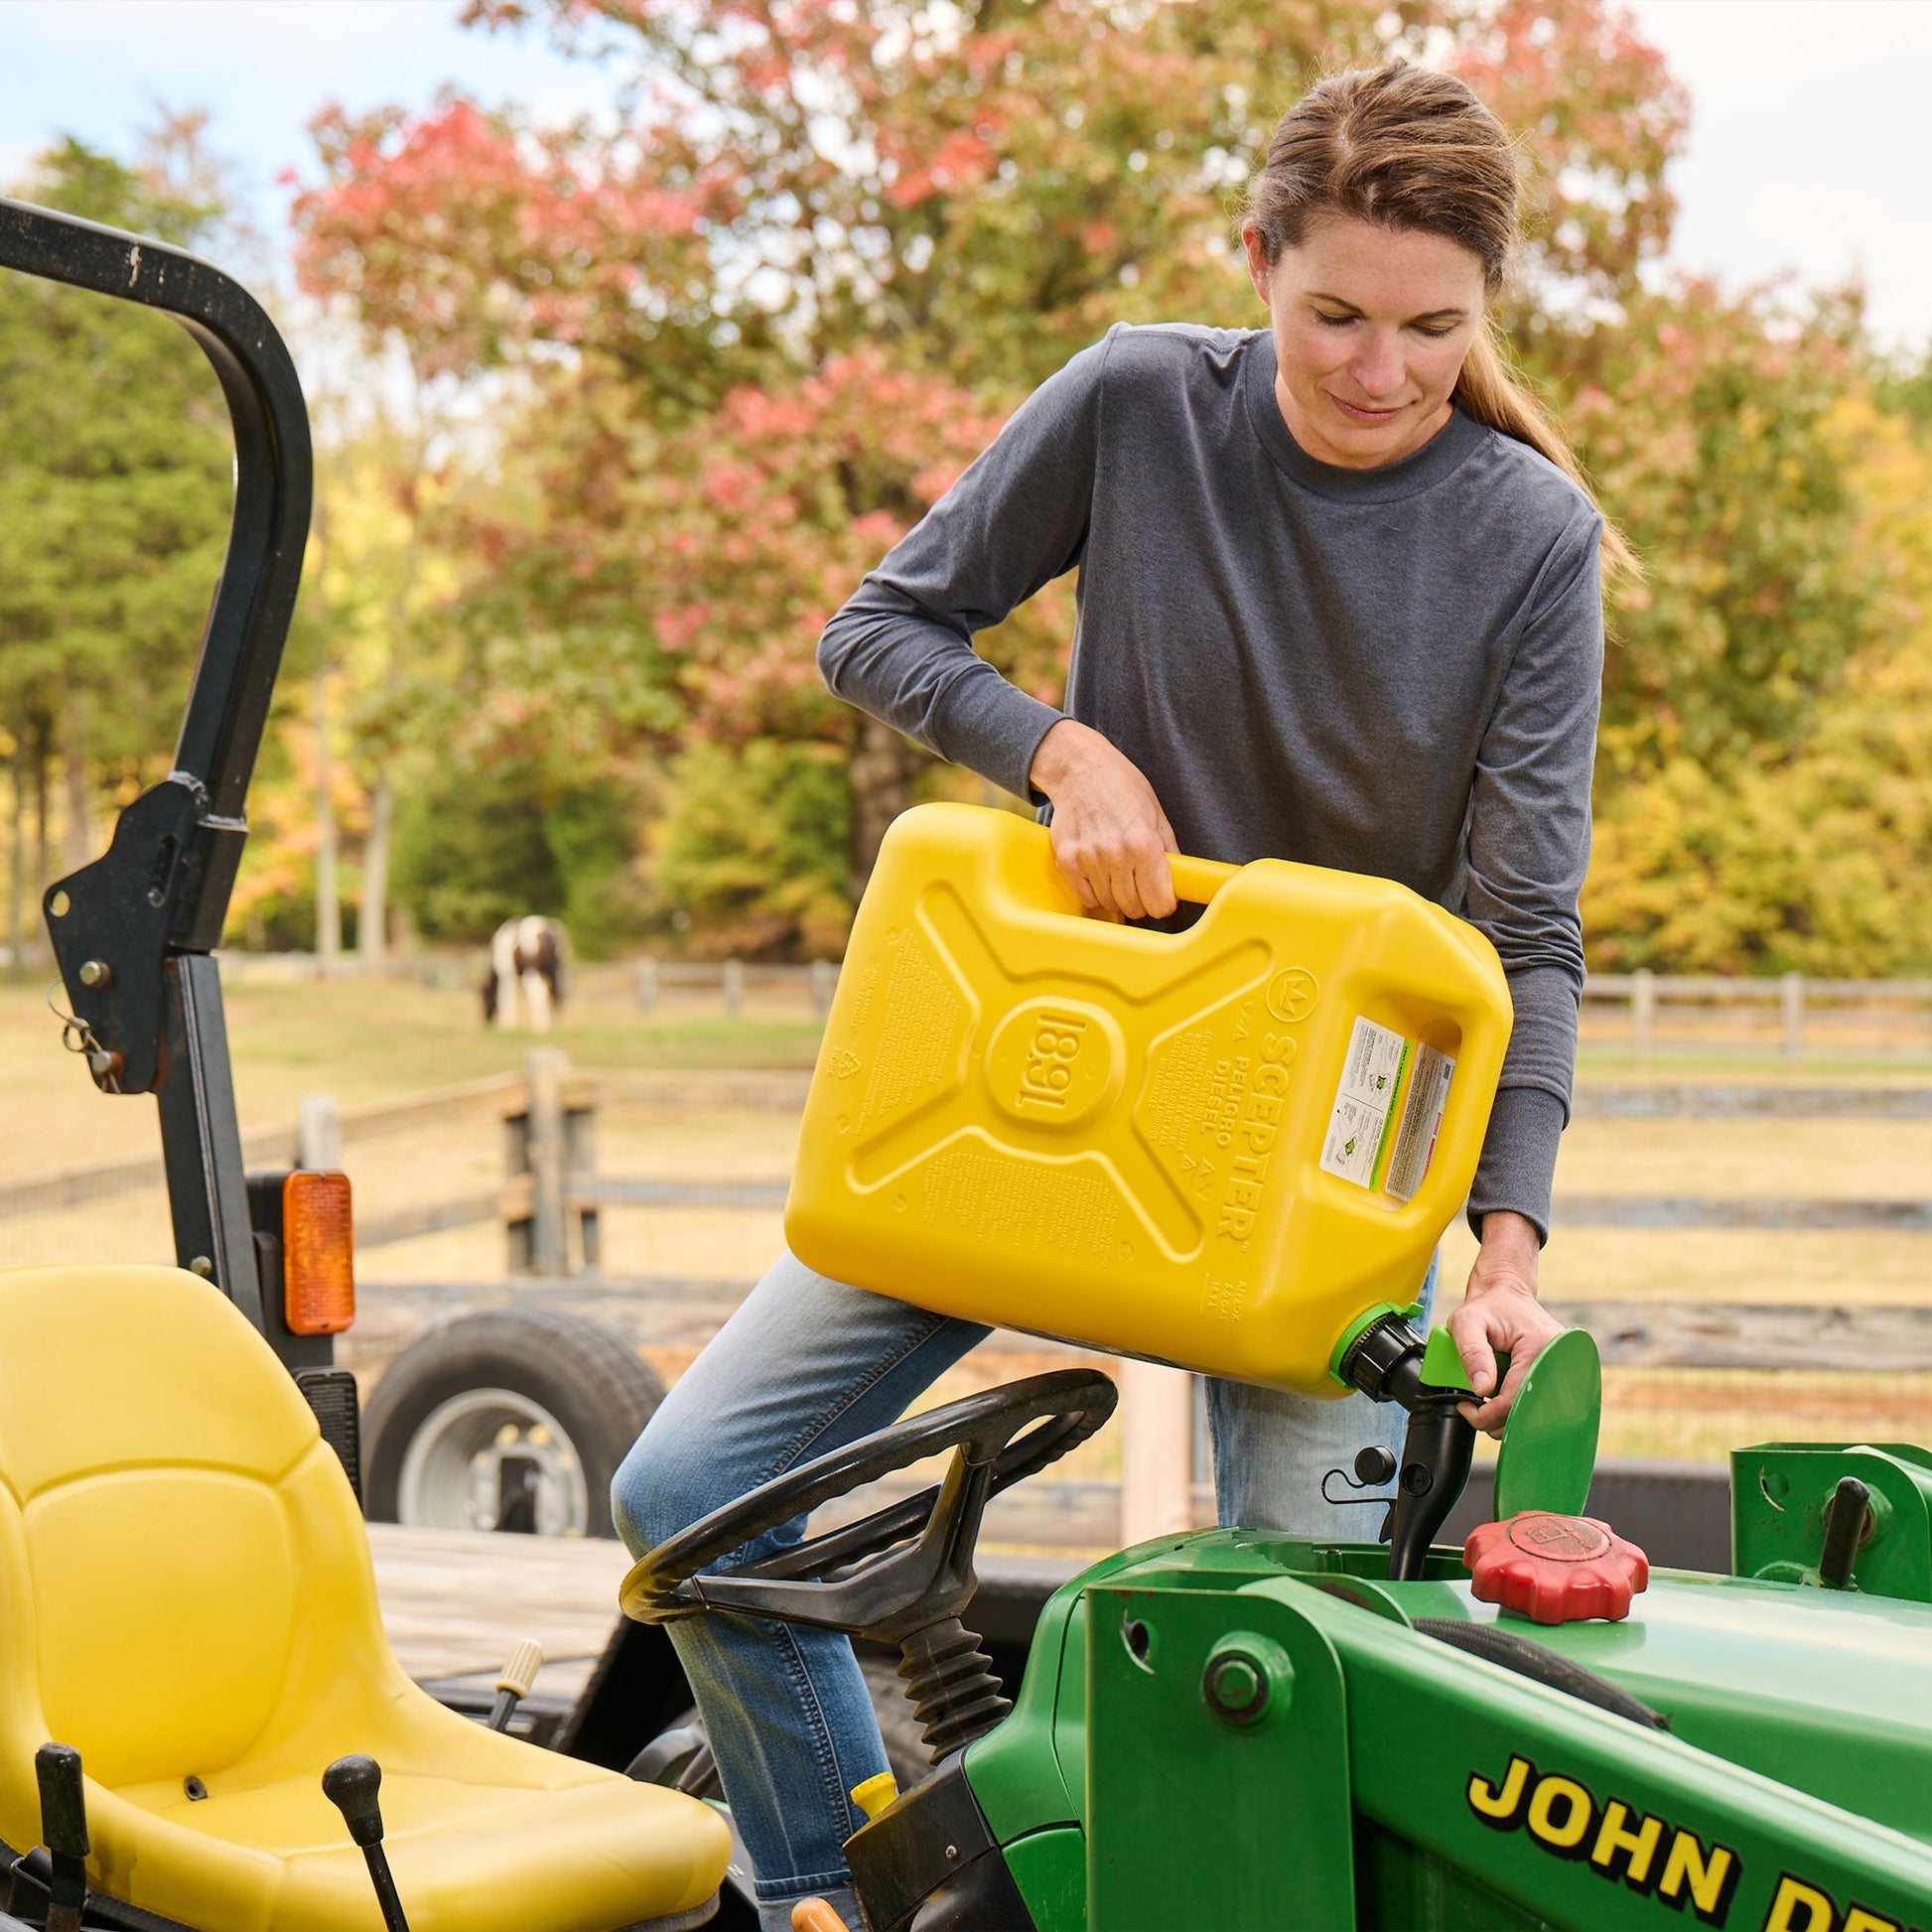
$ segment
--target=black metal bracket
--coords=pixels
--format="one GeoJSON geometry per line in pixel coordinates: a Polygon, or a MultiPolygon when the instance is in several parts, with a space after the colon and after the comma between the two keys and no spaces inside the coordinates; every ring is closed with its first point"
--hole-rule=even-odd
{"type": "Polygon", "coordinates": [[[108,1058],[94,1068],[94,1080],[105,1092],[158,1092],[164,1076],[164,962],[172,953],[212,951],[238,864],[246,826],[208,813],[206,787],[185,773],[175,773],[121,811],[107,854],[50,888],[43,899],[53,948],[75,1017],[89,1028],[108,1058]]]}

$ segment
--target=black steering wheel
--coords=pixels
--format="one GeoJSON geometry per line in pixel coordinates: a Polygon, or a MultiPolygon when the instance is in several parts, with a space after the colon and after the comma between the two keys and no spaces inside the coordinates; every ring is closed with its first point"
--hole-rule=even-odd
{"type": "Polygon", "coordinates": [[[976,1394],[891,1426],[775,1477],[649,1551],[631,1569],[620,1592],[622,1611],[639,1622],[667,1622],[712,1608],[777,1618],[891,1643],[962,1610],[977,1587],[971,1561],[985,1503],[993,1495],[1057,1460],[1096,1432],[1112,1414],[1118,1399],[1114,1383],[1095,1370],[1054,1371],[976,1394]],[[713,1573],[706,1569],[756,1538],[842,1495],[950,1448],[954,1454],[941,1482],[860,1519],[766,1557],[713,1573]]]}

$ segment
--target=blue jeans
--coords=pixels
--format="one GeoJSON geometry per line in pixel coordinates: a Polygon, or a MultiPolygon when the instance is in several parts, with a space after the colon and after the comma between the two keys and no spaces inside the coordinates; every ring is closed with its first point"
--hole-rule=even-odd
{"type": "MultiPolygon", "coordinates": [[[[672,1389],[621,1466],[612,1487],[615,1524],[634,1557],[769,1478],[897,1421],[910,1403],[990,1331],[821,1277],[787,1254],[775,1264],[672,1389]]],[[[821,1894],[859,1925],[841,1846],[864,1821],[848,1794],[888,1766],[871,1703],[848,1639],[837,1633],[713,1612],[668,1626],[712,1740],[727,1798],[756,1868],[761,1923],[767,1932],[787,1932],[791,1901],[821,1894]]],[[[1321,1500],[1321,1477],[1373,1442],[1399,1448],[1404,1416],[1359,1396],[1326,1402],[1210,1380],[1208,1394],[1220,1521],[1332,1540],[1373,1536],[1381,1519],[1371,1508],[1338,1512],[1321,1500]]],[[[798,1541],[802,1519],[733,1553],[740,1562],[798,1541]]]]}

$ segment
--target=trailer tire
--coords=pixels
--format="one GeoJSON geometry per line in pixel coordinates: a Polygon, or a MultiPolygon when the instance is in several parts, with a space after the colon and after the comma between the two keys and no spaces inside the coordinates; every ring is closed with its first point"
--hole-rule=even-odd
{"type": "Polygon", "coordinates": [[[538,1533],[614,1537],[609,1488],[618,1466],[665,1395],[661,1382],[636,1353],[605,1329],[578,1317],[539,1308],[507,1308],[467,1315],[417,1340],[390,1364],[377,1384],[364,1416],[364,1495],[368,1519],[429,1527],[534,1530],[538,1533]]]}

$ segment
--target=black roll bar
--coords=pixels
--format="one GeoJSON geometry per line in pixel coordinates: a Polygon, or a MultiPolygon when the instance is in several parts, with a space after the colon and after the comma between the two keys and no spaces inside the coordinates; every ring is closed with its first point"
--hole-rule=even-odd
{"type": "Polygon", "coordinates": [[[43,906],[70,1009],[97,1085],[111,1093],[157,1093],[178,1259],[215,1282],[261,1326],[262,1316],[214,951],[218,942],[246,831],[242,810],[297,594],[312,505],[313,468],[308,414],[291,355],[265,311],[236,281],[202,259],[170,245],[0,197],[0,266],[149,307],[176,318],[206,353],[226,398],[236,449],[231,537],[203,634],[171,773],[121,812],[107,854],[48,889],[43,906]]]}

